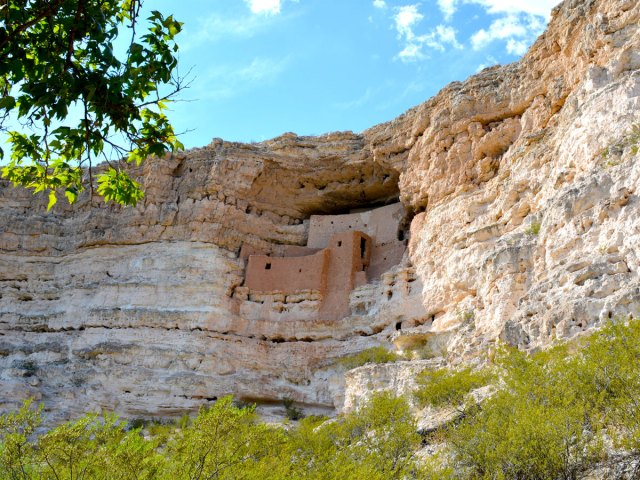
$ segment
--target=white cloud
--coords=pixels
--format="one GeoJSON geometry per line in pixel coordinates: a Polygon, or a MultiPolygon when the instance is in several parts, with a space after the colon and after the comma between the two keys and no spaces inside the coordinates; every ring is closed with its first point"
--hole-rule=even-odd
{"type": "Polygon", "coordinates": [[[373,0],[373,6],[376,8],[383,9],[387,7],[387,5],[385,1],[383,0],[373,0]]]}
{"type": "Polygon", "coordinates": [[[507,42],[507,52],[514,55],[521,56],[527,51],[528,46],[527,42],[521,40],[509,39],[507,42]]]}
{"type": "Polygon", "coordinates": [[[195,30],[191,30],[190,26],[186,26],[180,46],[181,51],[187,51],[206,43],[214,42],[218,40],[233,37],[241,37],[248,38],[260,32],[267,25],[260,17],[249,15],[244,18],[225,18],[217,14],[213,14],[209,16],[199,19],[195,30]]]}
{"type": "Polygon", "coordinates": [[[444,51],[446,43],[455,48],[462,48],[456,38],[456,30],[449,26],[439,25],[434,28],[425,34],[417,35],[414,30],[415,26],[425,17],[418,11],[418,4],[399,7],[394,18],[395,26],[398,33],[398,37],[404,42],[404,48],[398,53],[398,58],[404,62],[409,62],[422,59],[426,57],[423,48],[426,47],[437,50],[444,51]]]}
{"type": "Polygon", "coordinates": [[[474,50],[480,50],[496,40],[506,41],[506,49],[508,53],[515,55],[523,55],[526,51],[528,47],[545,28],[545,23],[539,16],[509,14],[493,21],[487,29],[481,29],[471,36],[471,44],[474,50]]]}
{"type": "Polygon", "coordinates": [[[480,64],[476,70],[476,74],[477,73],[486,68],[492,66],[499,64],[498,60],[494,57],[490,55],[486,57],[486,61],[484,63],[480,64]]]}
{"type": "Polygon", "coordinates": [[[281,7],[281,0],[244,0],[254,14],[261,14],[272,15],[280,13],[281,7]]]}
{"type": "Polygon", "coordinates": [[[408,38],[409,39],[415,37],[413,30],[413,25],[421,21],[424,17],[418,10],[418,5],[406,5],[398,8],[397,14],[394,17],[396,28],[400,35],[408,38]]]}
{"type": "Polygon", "coordinates": [[[552,9],[561,1],[559,0],[464,0],[465,3],[472,3],[481,5],[491,14],[516,14],[521,13],[542,16],[548,20],[552,9]]]}
{"type": "Polygon", "coordinates": [[[202,79],[198,79],[196,94],[199,100],[206,99],[221,100],[233,97],[261,85],[274,81],[285,69],[289,62],[289,58],[277,60],[273,59],[256,57],[249,64],[241,65],[225,65],[213,67],[206,71],[202,79]]]}
{"type": "Polygon", "coordinates": [[[447,21],[451,19],[457,9],[456,6],[457,0],[438,0],[437,2],[438,6],[444,17],[447,21]]]}
{"type": "Polygon", "coordinates": [[[552,9],[559,3],[559,0],[437,0],[438,7],[448,22],[456,11],[459,4],[476,4],[482,7],[490,14],[525,14],[541,16],[548,20],[552,9]]]}

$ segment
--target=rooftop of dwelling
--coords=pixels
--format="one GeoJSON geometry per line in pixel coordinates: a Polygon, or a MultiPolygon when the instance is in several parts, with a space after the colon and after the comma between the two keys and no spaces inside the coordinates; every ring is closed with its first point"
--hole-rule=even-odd
{"type": "Polygon", "coordinates": [[[182,96],[184,102],[172,103],[170,117],[186,148],[203,147],[217,137],[233,142],[253,143],[282,137],[282,132],[298,132],[302,137],[332,131],[360,131],[394,118],[431,97],[450,82],[462,80],[486,67],[513,62],[520,58],[545,28],[557,0],[522,0],[511,2],[495,0],[429,0],[414,3],[398,0],[368,0],[364,2],[289,0],[233,0],[178,2],[158,0],[145,3],[144,8],[172,14],[185,24],[179,39],[181,72],[192,70],[192,85],[182,96]]]}

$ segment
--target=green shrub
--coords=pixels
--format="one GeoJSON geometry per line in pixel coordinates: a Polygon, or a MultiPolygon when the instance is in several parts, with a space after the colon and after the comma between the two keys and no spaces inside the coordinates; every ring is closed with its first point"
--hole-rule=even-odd
{"type": "MultiPolygon", "coordinates": [[[[629,148],[633,156],[636,155],[640,148],[640,123],[638,124],[633,124],[628,132],[618,141],[603,149],[600,153],[602,158],[606,160],[613,156],[618,156],[622,155],[625,149],[629,148]]],[[[614,166],[618,164],[618,162],[614,160],[609,160],[605,166],[614,166]]]]}
{"type": "Polygon", "coordinates": [[[285,414],[288,419],[294,421],[300,420],[305,417],[301,408],[295,406],[293,399],[289,398],[285,398],[283,401],[283,405],[285,409],[285,414]]]}
{"type": "Polygon", "coordinates": [[[376,346],[353,355],[347,356],[340,359],[339,363],[347,369],[351,369],[371,363],[378,364],[388,363],[397,361],[402,358],[394,352],[392,352],[381,346],[376,346]]]}
{"type": "Polygon", "coordinates": [[[450,405],[456,408],[462,407],[468,394],[473,390],[486,385],[492,380],[492,374],[487,370],[474,371],[471,367],[458,370],[441,369],[435,370],[426,370],[419,374],[417,380],[419,387],[414,393],[414,397],[419,406],[423,407],[426,406],[441,407],[446,405],[450,405]]]}
{"type": "MultiPolygon", "coordinates": [[[[586,468],[601,460],[605,454],[603,434],[604,430],[615,444],[634,452],[640,451],[640,415],[636,400],[640,395],[640,322],[634,321],[625,324],[610,324],[600,331],[570,344],[561,345],[529,356],[514,349],[504,348],[496,355],[496,366],[500,379],[500,390],[477,408],[467,410],[461,422],[444,428],[443,436],[450,448],[451,464],[462,478],[547,479],[574,479],[586,468]]],[[[461,402],[461,395],[456,393],[454,375],[441,374],[445,392],[454,391],[441,397],[432,393],[440,401],[461,402]]]]}
{"type": "Polygon", "coordinates": [[[525,229],[524,233],[529,236],[538,235],[540,231],[541,227],[541,222],[537,221],[534,222],[533,222],[525,229]]]}

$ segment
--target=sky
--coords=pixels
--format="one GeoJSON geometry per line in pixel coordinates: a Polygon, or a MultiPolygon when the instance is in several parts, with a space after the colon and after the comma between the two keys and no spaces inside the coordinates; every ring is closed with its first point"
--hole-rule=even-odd
{"type": "Polygon", "coordinates": [[[179,37],[181,73],[191,70],[192,85],[180,95],[186,101],[173,104],[170,118],[186,147],[205,146],[214,138],[247,142],[267,140],[288,131],[307,136],[345,130],[359,132],[381,122],[391,120],[408,109],[427,100],[451,81],[462,80],[488,66],[516,61],[544,30],[556,0],[194,0],[178,2],[174,0],[148,0],[144,6],[173,16],[185,24],[179,37]]]}
{"type": "Polygon", "coordinates": [[[300,135],[313,135],[346,130],[358,132],[396,117],[410,108],[427,100],[452,81],[463,80],[486,67],[516,61],[544,30],[557,0],[170,0],[145,0],[142,16],[148,16],[153,9],[184,22],[182,33],[178,34],[180,74],[188,74],[191,86],[180,94],[181,101],[171,104],[170,119],[186,148],[206,146],[215,138],[246,142],[263,141],[291,131],[300,135]]]}

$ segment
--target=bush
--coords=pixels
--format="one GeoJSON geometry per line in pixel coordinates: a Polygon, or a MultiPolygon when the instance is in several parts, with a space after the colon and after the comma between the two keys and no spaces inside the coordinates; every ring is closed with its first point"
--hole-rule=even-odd
{"type": "Polygon", "coordinates": [[[427,370],[419,374],[417,381],[419,387],[414,393],[414,397],[419,406],[424,407],[425,406],[440,407],[450,405],[456,408],[462,407],[468,394],[473,390],[486,385],[492,380],[492,374],[487,370],[474,371],[472,368],[466,368],[459,370],[440,369],[438,370],[427,370]]]}
{"type": "Polygon", "coordinates": [[[526,228],[524,232],[525,234],[531,236],[538,235],[540,231],[541,227],[541,222],[537,221],[530,223],[529,227],[526,228]]]}
{"type": "Polygon", "coordinates": [[[347,357],[343,357],[338,363],[347,369],[351,369],[371,363],[376,364],[380,364],[394,362],[401,358],[398,354],[392,352],[381,346],[377,346],[347,357]]]}
{"type": "Polygon", "coordinates": [[[304,416],[303,412],[300,408],[295,406],[293,399],[289,398],[285,398],[283,401],[283,405],[285,409],[285,413],[286,417],[290,420],[295,421],[302,419],[304,416]]]}
{"type": "MultiPolygon", "coordinates": [[[[604,431],[616,444],[634,452],[640,451],[640,414],[636,400],[640,395],[640,322],[634,321],[625,324],[612,324],[591,335],[571,344],[561,345],[529,356],[514,349],[504,348],[496,355],[496,367],[500,380],[500,390],[477,408],[468,409],[459,424],[447,426],[442,433],[450,449],[451,464],[462,478],[547,479],[575,479],[585,469],[602,459],[604,455],[604,431]]],[[[456,378],[463,384],[469,372],[437,373],[431,402],[462,402],[464,388],[456,386],[456,378]]]]}

